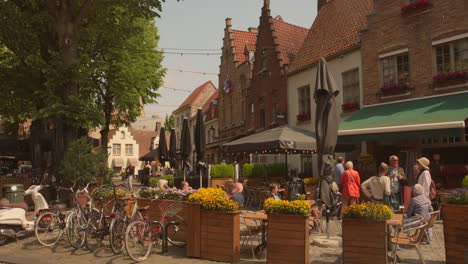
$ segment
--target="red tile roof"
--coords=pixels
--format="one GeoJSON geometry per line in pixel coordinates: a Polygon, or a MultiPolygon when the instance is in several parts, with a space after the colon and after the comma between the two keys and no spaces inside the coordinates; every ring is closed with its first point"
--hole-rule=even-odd
{"type": "Polygon", "coordinates": [[[277,43],[280,49],[280,53],[281,65],[289,64],[290,62],[295,56],[303,44],[308,32],[308,29],[285,22],[284,22],[279,15],[272,20],[274,29],[274,35],[277,39],[277,43]]]}
{"type": "Polygon", "coordinates": [[[289,68],[289,73],[300,71],[314,64],[321,56],[326,58],[356,47],[360,46],[360,31],[367,27],[367,16],[373,12],[373,0],[334,0],[325,4],[320,10],[305,40],[296,57],[292,62],[289,68]]]}
{"type": "Polygon", "coordinates": [[[211,94],[209,96],[213,93],[217,91],[217,90],[215,86],[211,81],[208,81],[196,88],[184,101],[174,112],[188,105],[193,105],[194,108],[202,107],[205,102],[206,102],[206,96],[202,96],[207,93],[211,94]]]}
{"type": "Polygon", "coordinates": [[[246,47],[247,47],[249,51],[255,50],[256,40],[256,36],[258,35],[254,32],[243,31],[237,30],[232,30],[232,34],[231,35],[233,39],[233,43],[235,60],[240,64],[248,60],[248,56],[246,56],[245,51],[244,53],[246,47]]]}
{"type": "Polygon", "coordinates": [[[130,133],[139,145],[139,152],[138,156],[141,157],[147,153],[151,150],[151,147],[152,139],[158,136],[160,132],[148,131],[141,131],[129,130],[130,133]]]}
{"type": "Polygon", "coordinates": [[[203,106],[202,108],[202,112],[205,113],[207,112],[210,106],[213,101],[214,100],[218,99],[219,94],[219,90],[217,90],[206,102],[203,106]]]}

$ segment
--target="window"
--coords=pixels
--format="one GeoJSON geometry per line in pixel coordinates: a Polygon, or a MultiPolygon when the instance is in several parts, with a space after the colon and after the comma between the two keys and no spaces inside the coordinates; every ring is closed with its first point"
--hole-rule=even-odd
{"type": "Polygon", "coordinates": [[[302,155],[301,158],[301,170],[304,175],[304,177],[312,177],[313,173],[312,172],[312,155],[302,155]]]}
{"type": "Polygon", "coordinates": [[[359,73],[359,69],[354,69],[349,71],[342,73],[343,93],[343,103],[350,103],[354,102],[358,103],[360,98],[360,86],[359,73]]]}
{"type": "Polygon", "coordinates": [[[125,139],[125,132],[123,131],[121,131],[121,139],[125,139]]]}
{"type": "Polygon", "coordinates": [[[303,86],[305,87],[300,87],[298,90],[298,108],[299,106],[298,113],[299,115],[304,114],[306,114],[306,118],[302,120],[310,120],[311,118],[311,104],[310,91],[310,87],[308,86],[303,86]]]}
{"type": "Polygon", "coordinates": [[[264,109],[260,109],[259,113],[260,115],[260,119],[259,117],[260,124],[259,124],[261,128],[265,128],[265,111],[264,109]]]}
{"type": "Polygon", "coordinates": [[[409,64],[408,53],[405,53],[391,56],[381,59],[381,66],[382,86],[394,84],[403,83],[409,82],[409,64]]]}
{"type": "Polygon", "coordinates": [[[126,156],[133,156],[133,144],[125,144],[125,150],[126,156]]]}
{"type": "Polygon", "coordinates": [[[120,156],[121,154],[121,144],[113,144],[113,155],[116,156],[120,156]]]}
{"type": "Polygon", "coordinates": [[[436,66],[437,74],[448,73],[468,70],[468,38],[455,41],[446,43],[435,47],[436,55],[436,66]]]}

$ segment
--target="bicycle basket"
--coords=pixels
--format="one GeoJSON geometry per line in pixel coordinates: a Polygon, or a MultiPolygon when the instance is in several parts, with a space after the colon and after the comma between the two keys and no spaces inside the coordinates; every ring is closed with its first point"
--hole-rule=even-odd
{"type": "Polygon", "coordinates": [[[162,200],[159,206],[160,209],[162,214],[171,217],[175,215],[183,209],[183,205],[182,200],[162,200]]]}

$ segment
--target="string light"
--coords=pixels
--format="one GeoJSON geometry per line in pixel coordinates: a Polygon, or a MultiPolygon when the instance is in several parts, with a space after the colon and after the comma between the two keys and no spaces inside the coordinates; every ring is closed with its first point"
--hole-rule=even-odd
{"type": "Polygon", "coordinates": [[[203,72],[195,71],[186,70],[180,69],[174,69],[170,68],[172,69],[166,69],[169,71],[176,71],[182,73],[190,73],[194,74],[211,75],[218,75],[218,73],[203,72]]]}
{"type": "Polygon", "coordinates": [[[174,88],[172,87],[162,86],[162,88],[169,89],[175,91],[180,91],[187,92],[189,93],[193,91],[182,89],[174,88]]]}

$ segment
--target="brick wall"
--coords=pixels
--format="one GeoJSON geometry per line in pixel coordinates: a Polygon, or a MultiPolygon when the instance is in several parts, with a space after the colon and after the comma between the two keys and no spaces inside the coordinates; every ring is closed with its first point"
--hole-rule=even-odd
{"type": "Polygon", "coordinates": [[[362,60],[363,70],[363,103],[366,105],[380,103],[388,101],[429,96],[441,93],[454,92],[468,89],[465,87],[449,89],[438,91],[434,90],[432,78],[435,74],[435,52],[431,42],[468,32],[468,0],[432,0],[432,6],[425,10],[419,10],[410,14],[402,14],[400,8],[409,0],[375,0],[375,13],[368,17],[368,29],[362,32],[361,41],[362,60]],[[413,88],[408,95],[389,98],[382,97],[379,93],[381,87],[379,67],[379,55],[404,48],[408,48],[410,71],[410,83],[413,88]]]}

